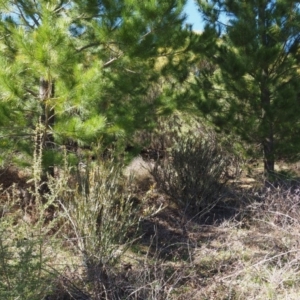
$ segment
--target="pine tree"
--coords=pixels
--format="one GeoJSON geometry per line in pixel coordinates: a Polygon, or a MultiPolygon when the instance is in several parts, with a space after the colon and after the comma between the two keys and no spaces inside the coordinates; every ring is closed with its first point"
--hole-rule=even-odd
{"type": "Polygon", "coordinates": [[[53,145],[62,145],[68,143],[75,143],[79,145],[90,145],[98,142],[106,136],[129,136],[138,128],[144,127],[151,123],[163,101],[160,96],[150,99],[151,88],[159,81],[162,75],[155,67],[156,60],[167,52],[170,62],[178,49],[182,48],[187,32],[182,29],[182,11],[185,0],[144,1],[128,0],[79,1],[59,0],[44,1],[20,0],[18,1],[1,1],[0,6],[1,17],[0,26],[0,62],[2,67],[0,71],[0,115],[3,115],[1,132],[2,136],[14,137],[14,143],[28,149],[36,125],[40,119],[44,131],[42,139],[45,161],[50,157],[48,164],[53,164],[53,145]]]}
{"type": "Polygon", "coordinates": [[[219,0],[212,1],[198,1],[200,9],[206,22],[206,34],[213,32],[215,37],[215,50],[207,54],[207,58],[219,68],[214,74],[207,74],[198,82],[202,88],[206,83],[206,92],[199,102],[199,108],[209,113],[209,117],[218,125],[219,129],[225,132],[234,132],[251,144],[260,144],[263,153],[265,174],[274,172],[275,161],[282,158],[290,160],[299,158],[300,144],[299,136],[300,130],[299,114],[300,108],[299,53],[300,31],[300,13],[299,1],[251,0],[247,1],[219,0]]]}

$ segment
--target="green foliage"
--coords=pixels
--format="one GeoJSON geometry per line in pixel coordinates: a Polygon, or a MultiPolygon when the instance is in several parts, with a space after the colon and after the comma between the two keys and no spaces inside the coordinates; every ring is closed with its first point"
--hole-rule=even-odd
{"type": "MultiPolygon", "coordinates": [[[[26,233],[18,230],[14,233],[12,238],[12,233],[7,230],[11,224],[5,223],[2,221],[0,225],[1,227],[0,250],[0,262],[1,270],[0,275],[1,279],[0,288],[0,295],[2,299],[16,299],[20,298],[25,299],[41,299],[45,294],[49,281],[49,279],[42,269],[45,263],[42,251],[45,245],[42,240],[27,235],[26,233]]],[[[27,229],[23,227],[24,231],[27,229]]]]}
{"type": "Polygon", "coordinates": [[[16,131],[20,134],[32,134],[41,116],[45,127],[45,136],[51,139],[51,143],[62,145],[71,143],[89,147],[92,143],[98,143],[100,139],[117,139],[131,136],[135,130],[152,125],[159,111],[164,88],[158,84],[163,76],[171,76],[180,66],[168,69],[163,75],[155,66],[155,62],[161,54],[162,49],[168,49],[168,56],[175,56],[177,49],[184,50],[183,43],[189,33],[181,29],[184,0],[151,2],[127,1],[56,1],[27,1],[5,1],[0,4],[1,11],[7,11],[0,23],[0,30],[4,37],[0,42],[0,59],[2,67],[0,71],[0,115],[6,115],[1,121],[0,131],[4,132],[8,126],[6,134],[11,135],[16,131]],[[41,79],[54,88],[52,93],[42,94],[41,79]],[[152,89],[159,85],[159,92],[153,98],[152,89]],[[54,114],[54,122],[50,124],[51,114],[54,114]]]}
{"type": "Polygon", "coordinates": [[[43,299],[49,293],[50,283],[54,279],[49,270],[49,266],[54,258],[53,254],[60,247],[60,243],[55,235],[48,235],[55,231],[62,219],[58,217],[46,221],[46,216],[50,213],[49,209],[56,207],[55,200],[58,193],[61,193],[62,182],[57,183],[53,181],[49,184],[57,191],[54,193],[45,195],[43,199],[40,194],[41,183],[40,176],[42,172],[40,163],[41,159],[37,156],[34,161],[33,171],[34,175],[32,188],[24,190],[18,188],[17,183],[13,186],[11,191],[2,191],[1,196],[0,213],[0,299],[43,299]],[[48,255],[52,252],[52,257],[48,255]]]}
{"type": "Polygon", "coordinates": [[[260,155],[264,157],[266,172],[274,172],[274,161],[280,159],[294,160],[299,158],[300,143],[296,137],[300,131],[298,116],[300,112],[298,103],[300,90],[298,65],[299,59],[298,55],[299,43],[300,13],[298,4],[284,1],[252,1],[244,2],[224,1],[198,1],[200,9],[206,18],[206,31],[215,41],[214,51],[207,52],[207,58],[219,68],[212,74],[203,74],[202,78],[197,78],[198,88],[203,89],[210,83],[208,91],[198,96],[198,107],[205,113],[209,112],[207,118],[211,120],[224,132],[233,132],[252,145],[261,145],[260,155]],[[226,26],[219,20],[226,14],[226,26]]]}

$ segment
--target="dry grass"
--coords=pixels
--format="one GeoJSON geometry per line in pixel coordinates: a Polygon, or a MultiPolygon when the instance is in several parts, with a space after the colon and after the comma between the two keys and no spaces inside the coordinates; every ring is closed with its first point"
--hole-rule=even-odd
{"type": "MultiPolygon", "coordinates": [[[[97,249],[99,240],[94,229],[88,230],[94,221],[90,212],[89,218],[78,220],[76,214],[88,212],[91,207],[87,207],[80,212],[68,210],[66,199],[71,203],[78,192],[73,193],[74,181],[69,185],[71,173],[60,173],[69,180],[55,180],[52,187],[59,191],[54,199],[50,199],[53,207],[47,206],[47,201],[41,203],[43,209],[39,211],[39,220],[34,218],[34,197],[25,200],[22,190],[29,187],[10,170],[6,178],[12,178],[11,182],[19,181],[19,187],[12,188],[6,185],[1,195],[1,211],[0,227],[2,231],[0,273],[2,283],[0,290],[0,299],[17,299],[24,295],[23,299],[94,299],[128,299],[136,300],[193,299],[198,300],[255,299],[299,299],[300,291],[300,233],[300,202],[299,181],[286,181],[261,188],[251,188],[245,189],[229,185],[220,202],[208,212],[196,217],[181,210],[154,186],[153,180],[146,170],[144,161],[140,165],[137,160],[127,170],[133,171],[138,170],[134,188],[128,183],[127,188],[137,202],[129,203],[128,210],[134,204],[140,220],[136,237],[130,227],[125,238],[128,243],[124,246],[120,241],[110,244],[115,249],[119,249],[118,258],[111,263],[98,258],[105,265],[95,264],[87,269],[82,258],[83,250],[79,246],[83,238],[80,227],[82,222],[85,235],[93,234],[89,250],[95,260],[105,249],[97,249]],[[23,265],[17,263],[17,258],[24,253],[29,256],[23,256],[23,265]],[[29,280],[17,281],[25,271],[29,280]],[[13,263],[14,267],[6,270],[2,266],[11,267],[13,263]],[[58,205],[65,203],[65,209],[58,205]],[[30,215],[30,219],[25,218],[26,214],[30,215]],[[11,261],[7,265],[5,259],[11,261]],[[93,277],[88,273],[93,271],[93,277]],[[28,292],[28,287],[34,290],[28,292]]],[[[95,193],[91,190],[87,195],[81,194],[80,199],[88,202],[95,193]]],[[[109,230],[119,230],[112,224],[107,222],[109,230]]],[[[133,199],[125,192],[127,200],[133,199]]],[[[121,190],[115,189],[116,196],[121,190]]],[[[108,244],[110,238],[104,238],[108,244]]],[[[102,188],[106,185],[101,183],[102,188]]]]}

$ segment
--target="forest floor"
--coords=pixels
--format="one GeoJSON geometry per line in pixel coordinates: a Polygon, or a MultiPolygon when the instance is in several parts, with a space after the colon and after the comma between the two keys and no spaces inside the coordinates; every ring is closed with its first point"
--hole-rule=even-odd
{"type": "MultiPolygon", "coordinates": [[[[207,212],[200,215],[184,212],[171,202],[169,198],[155,188],[155,184],[142,176],[138,183],[141,188],[138,195],[148,200],[143,209],[153,206],[157,212],[141,220],[138,232],[139,238],[123,253],[118,265],[121,275],[113,278],[125,282],[126,287],[132,283],[131,292],[118,299],[185,299],[205,300],[246,299],[277,299],[298,300],[300,293],[300,196],[298,181],[287,181],[278,186],[263,187],[258,181],[259,165],[254,176],[247,175],[229,184],[227,194],[217,205],[207,212]],[[147,194],[146,198],[142,194],[147,194]]],[[[74,268],[77,254],[72,254],[68,242],[65,249],[57,248],[62,253],[56,253],[51,268],[60,264],[59,271],[70,282],[84,281],[80,267],[74,268]]],[[[0,181],[3,191],[10,191],[12,184],[16,184],[19,195],[26,198],[26,190],[32,186],[27,180],[29,174],[16,168],[8,168],[0,172],[0,181]]],[[[62,293],[63,286],[43,299],[76,299],[73,293],[62,293]]],[[[4,223],[6,215],[4,205],[8,194],[3,192],[1,197],[0,222],[4,223]]],[[[102,296],[88,296],[79,299],[117,299],[103,292],[102,296]]],[[[23,212],[18,214],[24,223],[36,222],[24,218],[24,206],[20,208],[23,212]]],[[[76,285],[88,291],[92,288],[90,282],[76,285]]],[[[292,166],[294,173],[298,171],[298,164],[292,166]]],[[[283,164],[280,169],[284,171],[287,167],[283,164]]]]}

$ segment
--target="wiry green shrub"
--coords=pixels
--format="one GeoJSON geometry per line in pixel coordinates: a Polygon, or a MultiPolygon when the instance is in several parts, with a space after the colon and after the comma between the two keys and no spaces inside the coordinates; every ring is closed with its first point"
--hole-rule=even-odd
{"type": "Polygon", "coordinates": [[[59,245],[55,247],[50,238],[47,241],[45,236],[40,233],[35,233],[31,224],[25,224],[12,226],[7,221],[0,223],[0,299],[14,300],[17,299],[39,300],[46,296],[49,291],[49,285],[53,277],[47,271],[47,266],[49,262],[49,257],[47,251],[52,252],[53,248],[59,248],[59,245]]]}
{"type": "Polygon", "coordinates": [[[56,182],[53,180],[49,180],[49,186],[56,193],[48,193],[43,196],[40,194],[42,182],[41,181],[42,168],[41,163],[41,155],[42,149],[37,147],[34,157],[32,187],[27,190],[19,189],[16,182],[9,190],[3,191],[0,196],[1,201],[0,204],[0,299],[6,299],[10,300],[18,299],[39,300],[44,298],[49,290],[49,284],[53,278],[48,271],[48,264],[54,258],[53,254],[60,248],[60,243],[56,236],[52,234],[57,229],[60,218],[49,217],[50,213],[50,207],[55,208],[55,203],[57,195],[60,191],[60,186],[63,186],[62,182],[56,182]]]}
{"type": "Polygon", "coordinates": [[[77,178],[77,188],[71,192],[68,197],[60,201],[64,214],[68,218],[69,226],[69,236],[75,240],[74,244],[82,257],[83,264],[85,268],[86,278],[83,283],[85,289],[90,291],[98,299],[105,295],[110,299],[113,299],[116,288],[113,283],[112,274],[113,268],[130,243],[138,226],[139,220],[137,203],[132,200],[133,188],[130,178],[124,178],[122,174],[123,165],[111,161],[103,162],[98,161],[96,165],[89,165],[85,168],[78,171],[77,178]],[[89,287],[85,286],[88,282],[89,287]]]}
{"type": "Polygon", "coordinates": [[[226,172],[231,162],[230,157],[218,147],[214,139],[206,139],[200,136],[191,135],[189,136],[182,136],[178,135],[170,152],[163,160],[158,160],[155,165],[151,173],[155,179],[159,188],[168,195],[175,203],[184,208],[196,208],[198,212],[209,207],[219,199],[221,191],[227,179],[226,172]]]}

